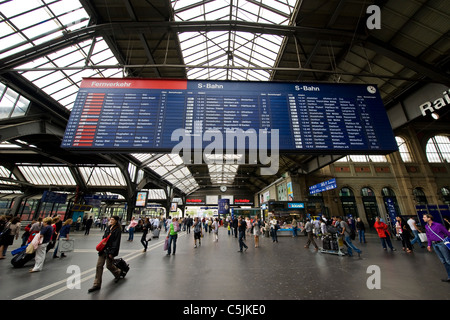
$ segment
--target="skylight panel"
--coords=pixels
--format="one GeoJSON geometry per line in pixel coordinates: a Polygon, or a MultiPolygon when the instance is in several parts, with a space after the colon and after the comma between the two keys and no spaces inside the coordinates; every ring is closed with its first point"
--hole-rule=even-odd
{"type": "MultiPolygon", "coordinates": [[[[11,171],[2,166],[0,166],[0,177],[10,179],[17,180],[17,179],[11,172],[11,171]]],[[[0,178],[0,184],[7,185],[15,185],[18,184],[11,181],[1,180],[0,178]]]]}
{"type": "Polygon", "coordinates": [[[80,167],[80,171],[82,175],[84,180],[88,186],[125,186],[126,182],[121,171],[118,167],[109,167],[103,166],[105,167],[80,167]]]}
{"type": "MultiPolygon", "coordinates": [[[[198,68],[207,70],[203,72],[194,67],[187,71],[188,78],[214,80],[222,79],[231,80],[268,80],[271,73],[260,68],[273,67],[277,58],[283,40],[281,36],[261,35],[257,36],[247,32],[226,31],[216,32],[188,32],[179,34],[180,43],[186,64],[198,66],[198,68]],[[226,71],[228,66],[241,66],[246,68],[245,72],[226,71]],[[208,66],[214,66],[213,70],[208,69],[208,66]],[[234,59],[235,55],[240,57],[234,59]]],[[[296,0],[274,1],[239,0],[230,2],[225,0],[201,1],[195,3],[185,0],[172,0],[175,21],[207,21],[230,20],[270,24],[281,24],[286,25],[290,23],[291,15],[296,4],[296,0]]]]}
{"type": "Polygon", "coordinates": [[[63,166],[25,166],[19,165],[18,167],[20,171],[23,175],[26,180],[31,183],[37,185],[63,185],[72,186],[76,185],[76,183],[70,172],[70,168],[63,166]]]}
{"type": "MultiPolygon", "coordinates": [[[[46,42],[70,32],[88,26],[89,16],[78,0],[27,0],[25,8],[21,0],[14,0],[1,3],[1,11],[5,18],[0,23],[0,58],[5,58],[12,54],[46,42]]],[[[27,63],[16,68],[18,72],[68,109],[71,110],[75,99],[73,92],[77,92],[83,77],[109,77],[122,74],[122,69],[110,69],[106,70],[92,69],[84,69],[84,67],[100,64],[109,65],[118,65],[118,61],[103,39],[99,36],[95,41],[87,40],[69,47],[59,50],[48,55],[27,63]],[[91,56],[88,56],[92,45],[94,45],[91,56]],[[80,68],[74,71],[70,68],[80,68]]]]}
{"type": "Polygon", "coordinates": [[[144,162],[150,159],[154,156],[154,154],[142,153],[134,153],[130,155],[132,156],[136,159],[141,162],[144,162]]]}

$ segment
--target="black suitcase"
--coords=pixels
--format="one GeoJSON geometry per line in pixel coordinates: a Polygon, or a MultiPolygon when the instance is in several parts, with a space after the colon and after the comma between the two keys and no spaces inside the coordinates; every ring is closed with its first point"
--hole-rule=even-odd
{"type": "Polygon", "coordinates": [[[338,239],[334,237],[332,240],[331,246],[331,250],[339,251],[337,250],[339,250],[338,239]]]}
{"type": "Polygon", "coordinates": [[[323,249],[326,250],[331,250],[331,240],[332,240],[330,236],[324,236],[323,241],[323,249]]]}
{"type": "Polygon", "coordinates": [[[35,253],[31,254],[27,254],[25,250],[17,254],[12,258],[11,263],[12,264],[14,268],[19,268],[24,267],[24,265],[35,257],[35,253]]]}
{"type": "Polygon", "coordinates": [[[113,262],[115,266],[125,273],[124,277],[126,274],[129,270],[129,264],[125,263],[127,262],[121,258],[117,258],[116,260],[115,258],[113,262]]]}

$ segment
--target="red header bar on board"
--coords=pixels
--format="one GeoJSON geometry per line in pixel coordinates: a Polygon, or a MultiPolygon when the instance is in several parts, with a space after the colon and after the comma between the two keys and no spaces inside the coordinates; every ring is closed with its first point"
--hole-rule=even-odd
{"type": "Polygon", "coordinates": [[[137,79],[115,78],[84,78],[81,83],[81,88],[109,89],[169,89],[187,90],[187,80],[183,80],[161,79],[137,79]]]}

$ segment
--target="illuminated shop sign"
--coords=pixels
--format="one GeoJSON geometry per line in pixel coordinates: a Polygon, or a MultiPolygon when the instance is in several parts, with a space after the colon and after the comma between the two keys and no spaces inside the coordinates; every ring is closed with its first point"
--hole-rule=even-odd
{"type": "Polygon", "coordinates": [[[293,209],[304,209],[305,207],[304,203],[288,203],[288,208],[293,209]]]}

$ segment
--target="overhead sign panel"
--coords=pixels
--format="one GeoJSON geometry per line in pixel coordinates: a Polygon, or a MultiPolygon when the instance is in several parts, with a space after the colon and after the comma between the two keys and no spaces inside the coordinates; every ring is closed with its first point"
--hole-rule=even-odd
{"type": "Polygon", "coordinates": [[[261,143],[266,142],[269,150],[276,138],[278,151],[306,153],[348,154],[352,153],[385,154],[395,151],[397,147],[385,109],[376,86],[351,84],[315,84],[299,83],[171,80],[137,79],[109,79],[85,78],[82,83],[71,114],[62,143],[63,148],[82,151],[123,152],[144,151],[169,152],[179,143],[180,139],[171,137],[178,128],[191,138],[193,149],[205,149],[213,140],[210,136],[219,137],[225,151],[230,136],[236,140],[245,142],[245,149],[261,147],[261,143]],[[252,136],[256,135],[256,143],[251,142],[252,136]]]}
{"type": "Polygon", "coordinates": [[[331,190],[337,188],[336,179],[334,178],[327,181],[314,185],[309,187],[309,193],[312,194],[320,193],[321,192],[331,190]]]}

